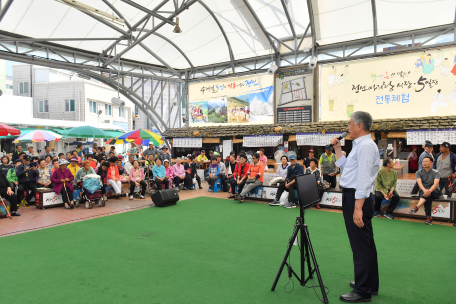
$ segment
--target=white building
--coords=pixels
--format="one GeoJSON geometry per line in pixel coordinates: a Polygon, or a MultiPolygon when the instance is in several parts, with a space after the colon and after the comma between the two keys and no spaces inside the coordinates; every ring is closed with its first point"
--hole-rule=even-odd
{"type": "MultiPolygon", "coordinates": [[[[88,122],[48,119],[34,118],[33,101],[31,97],[16,96],[10,95],[4,95],[0,97],[0,102],[2,105],[2,111],[0,111],[0,122],[14,127],[20,129],[23,134],[29,131],[39,129],[52,131],[58,134],[64,134],[65,129],[69,129],[75,127],[89,125],[100,128],[113,135],[113,138],[124,133],[119,126],[111,123],[97,122],[88,122]]],[[[64,138],[59,141],[32,143],[20,143],[24,147],[33,146],[36,151],[44,149],[44,146],[48,144],[56,151],[61,152],[65,152],[76,149],[74,145],[67,145],[75,142],[76,138],[64,138]]],[[[14,151],[14,145],[11,141],[18,136],[0,136],[0,151],[10,152],[14,151]]],[[[122,151],[126,148],[122,145],[116,145],[116,151],[122,151]]]]}
{"type": "Polygon", "coordinates": [[[50,68],[31,65],[15,65],[13,68],[13,79],[14,95],[29,97],[33,97],[33,117],[44,119],[74,121],[84,122],[92,124],[104,123],[117,125],[126,132],[132,130],[132,117],[134,106],[128,99],[122,98],[126,103],[125,107],[120,107],[111,103],[111,97],[117,97],[117,91],[114,90],[99,82],[80,78],[76,75],[50,68]]]}

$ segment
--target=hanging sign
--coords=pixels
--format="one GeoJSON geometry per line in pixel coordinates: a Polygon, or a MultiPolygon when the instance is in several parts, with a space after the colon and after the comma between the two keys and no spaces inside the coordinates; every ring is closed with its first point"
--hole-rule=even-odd
{"type": "Polygon", "coordinates": [[[187,138],[173,138],[173,147],[180,148],[201,148],[202,146],[202,138],[191,138],[185,137],[187,138]]]}
{"type": "Polygon", "coordinates": [[[244,136],[243,139],[243,146],[248,147],[261,147],[272,146],[274,147],[283,144],[283,135],[260,135],[256,136],[244,136]]]}

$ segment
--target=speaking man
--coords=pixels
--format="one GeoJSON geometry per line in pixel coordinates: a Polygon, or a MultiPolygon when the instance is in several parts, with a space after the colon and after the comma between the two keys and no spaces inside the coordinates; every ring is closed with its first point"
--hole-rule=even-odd
{"type": "Polygon", "coordinates": [[[352,114],[347,128],[353,141],[353,148],[348,157],[343,156],[340,141],[335,137],[331,142],[336,152],[337,160],[336,164],[343,172],[340,182],[342,193],[342,205],[345,224],[353,255],[355,282],[350,282],[350,286],[354,288],[351,292],[340,296],[340,300],[351,303],[370,302],[372,295],[378,295],[379,281],[377,259],[377,253],[373,235],[372,219],[374,211],[374,201],[373,188],[380,166],[378,149],[369,132],[372,125],[372,117],[368,112],[357,111],[352,114]]]}

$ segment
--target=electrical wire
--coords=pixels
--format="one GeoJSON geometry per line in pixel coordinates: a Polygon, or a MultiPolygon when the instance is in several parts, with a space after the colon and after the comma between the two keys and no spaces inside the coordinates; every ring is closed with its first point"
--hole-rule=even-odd
{"type": "Polygon", "coordinates": [[[70,223],[72,222],[76,222],[89,219],[120,213],[131,210],[143,209],[152,206],[152,204],[147,204],[140,206],[127,208],[125,209],[93,215],[91,216],[74,219],[49,225],[37,227],[16,231],[0,234],[0,237],[5,236],[17,234],[26,232],[38,230],[57,226],[70,223]]]}

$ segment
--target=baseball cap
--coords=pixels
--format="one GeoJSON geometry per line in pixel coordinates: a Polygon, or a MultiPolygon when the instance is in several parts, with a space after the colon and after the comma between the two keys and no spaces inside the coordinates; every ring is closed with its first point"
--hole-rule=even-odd
{"type": "Polygon", "coordinates": [[[325,150],[330,151],[332,151],[332,146],[330,145],[326,145],[325,148],[325,150]]]}
{"type": "Polygon", "coordinates": [[[444,142],[440,145],[445,147],[448,148],[450,147],[450,143],[446,142],[444,142]]]}
{"type": "Polygon", "coordinates": [[[423,146],[428,147],[433,147],[433,144],[429,141],[425,141],[425,145],[423,146]]]}
{"type": "Polygon", "coordinates": [[[29,155],[24,155],[23,157],[23,161],[24,160],[28,161],[32,159],[31,158],[29,155]]]}
{"type": "Polygon", "coordinates": [[[165,159],[164,162],[168,162],[169,164],[169,160],[167,159],[165,159]]]}
{"type": "Polygon", "coordinates": [[[292,154],[291,156],[290,154],[289,160],[295,160],[296,158],[296,156],[292,154]]]}
{"type": "Polygon", "coordinates": [[[201,150],[201,152],[205,152],[205,150],[201,150]]]}
{"type": "Polygon", "coordinates": [[[310,152],[314,153],[314,150],[312,149],[308,152],[310,152]]]}

